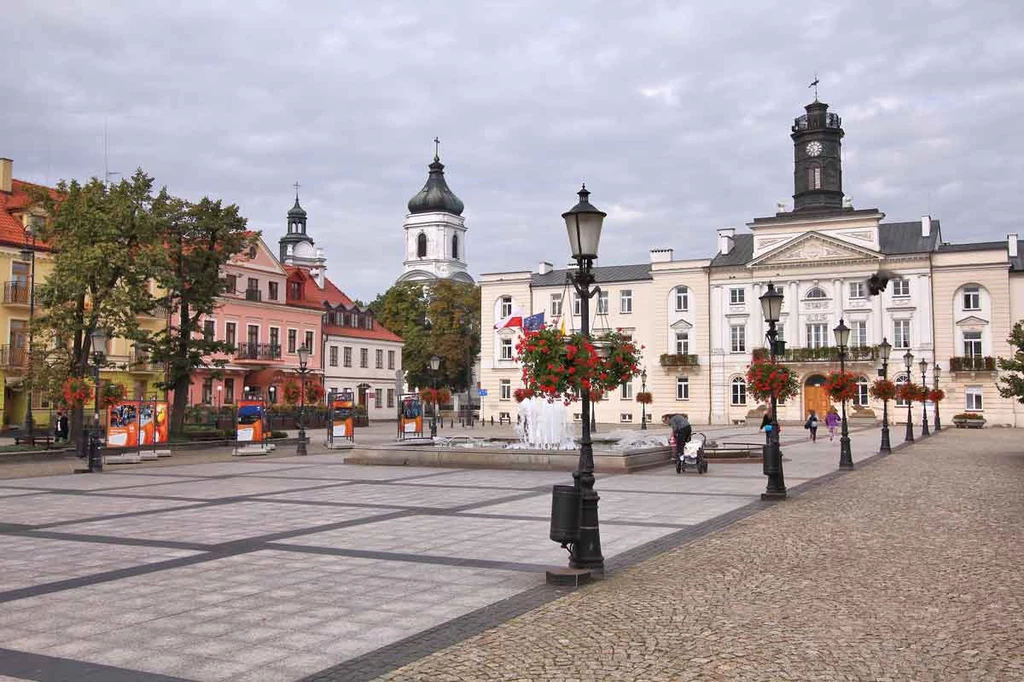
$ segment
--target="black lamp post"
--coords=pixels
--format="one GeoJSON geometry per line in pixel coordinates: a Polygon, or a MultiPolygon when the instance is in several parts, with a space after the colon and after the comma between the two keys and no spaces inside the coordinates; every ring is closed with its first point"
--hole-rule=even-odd
{"type": "MultiPolygon", "coordinates": [[[[927,416],[927,399],[922,400],[922,436],[929,436],[930,434],[927,416]]],[[[922,358],[920,361],[919,365],[922,377],[922,382],[921,386],[924,391],[927,391],[926,374],[928,363],[926,359],[922,358]]]]}
{"type": "MultiPolygon", "coordinates": [[[[941,425],[939,407],[939,401],[934,401],[934,408],[935,412],[934,421],[934,431],[937,432],[941,431],[941,425]]],[[[939,378],[941,369],[937,362],[933,369],[933,380],[934,390],[938,392],[939,386],[939,378]]]]}
{"type": "Polygon", "coordinates": [[[29,302],[28,362],[27,369],[27,406],[25,420],[25,425],[31,447],[35,445],[34,440],[33,389],[33,342],[34,338],[35,276],[36,232],[38,224],[42,219],[37,216],[31,216],[26,231],[31,237],[31,246],[27,241],[21,252],[22,259],[30,261],[29,302]]]}
{"type": "MultiPolygon", "coordinates": [[[[594,488],[594,463],[591,436],[591,405],[588,391],[582,391],[581,400],[582,404],[580,450],[577,469],[573,474],[574,486],[581,498],[579,539],[574,542],[570,551],[570,568],[589,570],[598,574],[604,574],[604,562],[600,541],[598,507],[599,497],[594,488]]],[[[589,301],[598,291],[590,287],[595,281],[593,262],[597,257],[603,221],[607,214],[599,210],[589,203],[589,194],[584,185],[578,193],[579,201],[573,208],[563,214],[573,257],[577,264],[577,271],[571,275],[574,288],[581,300],[581,333],[584,339],[590,339],[590,318],[589,301]]]]}
{"type": "MultiPolygon", "coordinates": [[[[766,491],[761,495],[762,499],[783,499],[787,497],[779,439],[779,431],[777,415],[777,399],[774,393],[771,397],[771,428],[764,450],[764,472],[768,478],[766,491]]],[[[767,338],[773,363],[783,349],[784,342],[778,340],[777,324],[780,319],[783,300],[783,293],[774,287],[773,283],[769,282],[766,292],[759,298],[765,320],[768,325],[767,338]]]]}
{"type": "MultiPolygon", "coordinates": [[[[646,411],[646,402],[641,403],[642,407],[642,413],[641,430],[647,430],[646,411]]],[[[642,393],[646,394],[646,381],[647,375],[646,368],[644,368],[641,373],[642,393]]]]}
{"type": "Polygon", "coordinates": [[[441,362],[441,357],[434,355],[429,359],[429,363],[432,373],[434,396],[432,411],[431,428],[430,435],[434,439],[437,435],[437,403],[438,405],[437,388],[438,381],[437,377],[441,362]]]}
{"type": "MultiPolygon", "coordinates": [[[[854,469],[847,421],[846,400],[845,395],[842,401],[842,417],[840,447],[840,457],[839,468],[844,469],[854,469]]],[[[840,364],[840,373],[845,377],[845,360],[847,353],[847,347],[851,330],[845,324],[841,317],[838,326],[833,329],[835,340],[839,350],[840,364]]]]}
{"type": "Polygon", "coordinates": [[[306,435],[304,421],[304,407],[306,388],[306,376],[309,372],[308,363],[310,349],[303,344],[297,351],[299,362],[300,386],[299,436],[299,441],[296,454],[299,456],[307,456],[307,452],[306,435]]]}
{"type": "MultiPolygon", "coordinates": [[[[883,398],[883,418],[882,423],[880,452],[891,453],[891,448],[887,407],[888,400],[883,398]]],[[[882,362],[882,378],[887,380],[888,376],[888,363],[891,353],[892,347],[885,337],[879,347],[882,362]]]]}
{"type": "MultiPolygon", "coordinates": [[[[907,426],[905,438],[905,442],[914,442],[914,434],[912,422],[912,400],[907,400],[907,426]]],[[[903,356],[907,372],[907,380],[908,384],[912,384],[912,374],[914,355],[908,350],[903,356]]]]}
{"type": "Polygon", "coordinates": [[[100,370],[105,361],[105,350],[107,337],[104,330],[96,327],[90,335],[91,339],[93,368],[95,387],[93,425],[88,434],[88,469],[90,473],[99,473],[103,471],[103,463],[100,451],[100,438],[101,434],[100,423],[100,370]]]}

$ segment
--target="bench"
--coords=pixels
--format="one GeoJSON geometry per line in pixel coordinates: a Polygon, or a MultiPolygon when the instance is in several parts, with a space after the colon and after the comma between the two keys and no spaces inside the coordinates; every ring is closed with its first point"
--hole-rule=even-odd
{"type": "Polygon", "coordinates": [[[14,445],[21,445],[23,442],[28,445],[33,447],[40,443],[44,444],[44,447],[48,448],[53,444],[54,440],[53,436],[48,435],[44,436],[34,436],[30,437],[25,435],[19,435],[14,437],[14,445]]]}

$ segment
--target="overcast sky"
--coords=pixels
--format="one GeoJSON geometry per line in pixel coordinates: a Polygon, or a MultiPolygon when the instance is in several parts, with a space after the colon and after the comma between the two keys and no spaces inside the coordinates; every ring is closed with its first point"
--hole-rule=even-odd
{"type": "Polygon", "coordinates": [[[594,204],[608,212],[599,264],[646,262],[649,248],[674,247],[676,258],[710,257],[717,229],[774,213],[776,201],[792,201],[791,121],[814,96],[806,86],[818,72],[820,98],[844,119],[844,189],[858,208],[879,207],[890,221],[914,220],[928,212],[941,219],[945,241],[995,240],[1024,229],[1024,38],[1024,3],[1007,0],[768,2],[552,2],[548,0],[421,2],[181,1],[163,2],[46,1],[13,3],[3,11],[5,80],[0,102],[0,155],[14,158],[15,178],[45,183],[104,174],[104,120],[110,170],[127,174],[140,166],[176,194],[191,198],[207,195],[236,203],[276,252],[297,180],[311,235],[327,253],[330,277],[353,297],[370,300],[401,274],[405,204],[423,185],[437,135],[449,185],[466,205],[470,273],[534,268],[539,259],[565,263],[568,249],[560,214],[574,204],[581,179],[586,181],[594,204]]]}

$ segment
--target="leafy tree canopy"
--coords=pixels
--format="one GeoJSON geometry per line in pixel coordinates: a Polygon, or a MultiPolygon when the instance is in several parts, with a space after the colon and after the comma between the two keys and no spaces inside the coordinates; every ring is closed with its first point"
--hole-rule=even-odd
{"type": "Polygon", "coordinates": [[[1024,405],[1024,321],[1018,321],[1014,326],[1008,341],[1015,350],[1013,357],[998,359],[998,368],[1008,373],[999,378],[997,387],[1001,396],[1005,398],[1015,398],[1024,405]]]}

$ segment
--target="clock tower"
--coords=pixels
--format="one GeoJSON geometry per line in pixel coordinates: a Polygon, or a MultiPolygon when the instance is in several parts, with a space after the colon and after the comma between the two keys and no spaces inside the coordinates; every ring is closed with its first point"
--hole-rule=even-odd
{"type": "Polygon", "coordinates": [[[794,178],[794,211],[825,211],[842,210],[844,194],[842,187],[841,142],[844,135],[839,115],[828,112],[828,105],[816,100],[805,107],[806,113],[796,118],[792,127],[791,137],[794,142],[795,165],[794,178]]]}

